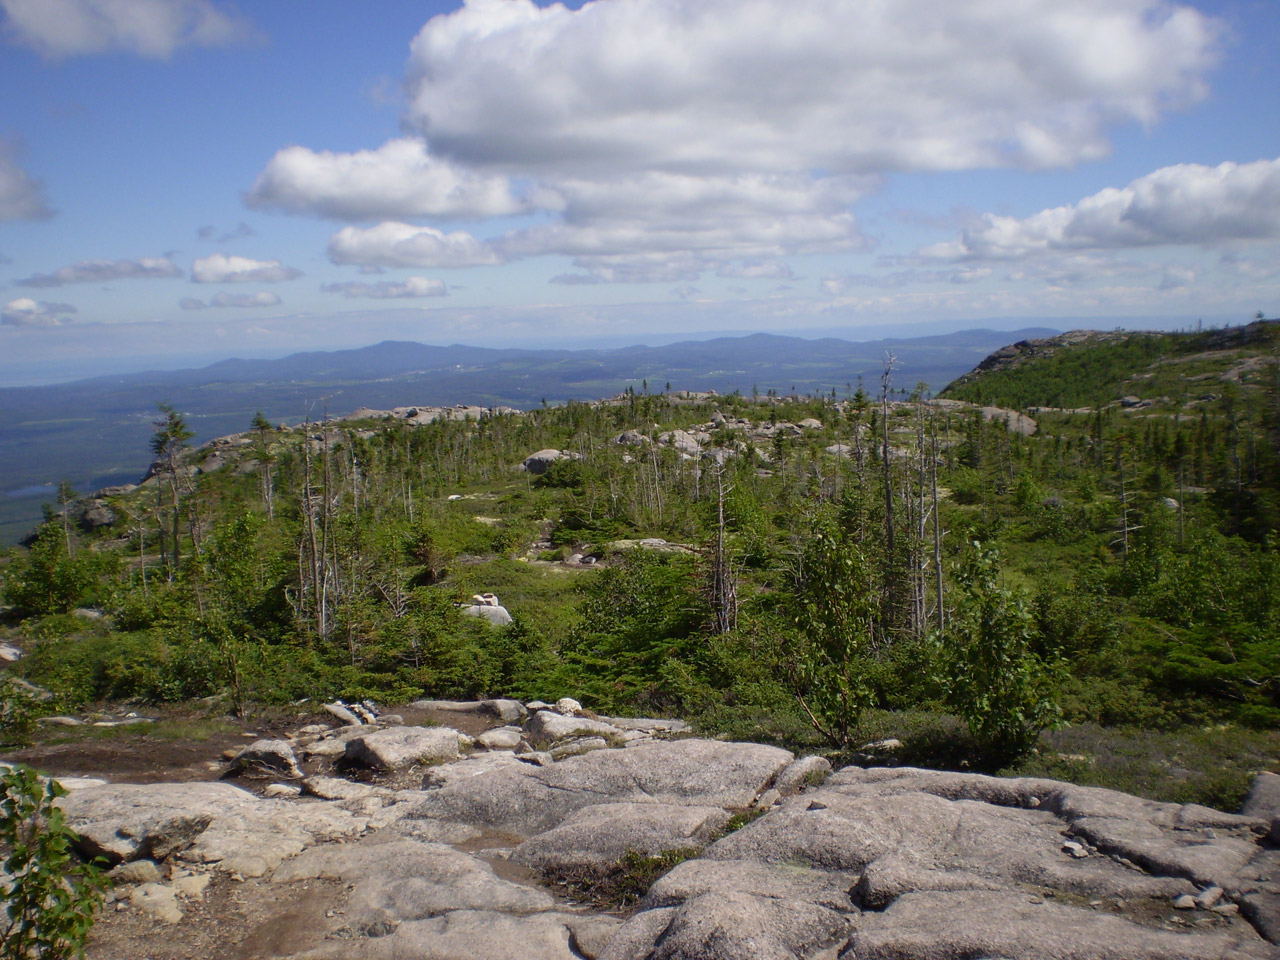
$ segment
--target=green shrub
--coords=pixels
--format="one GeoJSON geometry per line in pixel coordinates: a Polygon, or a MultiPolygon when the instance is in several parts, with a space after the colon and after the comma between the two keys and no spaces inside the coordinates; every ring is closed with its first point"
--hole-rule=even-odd
{"type": "Polygon", "coordinates": [[[49,960],[83,956],[85,942],[103,900],[106,882],[98,867],[78,861],[72,849],[74,836],[53,801],[66,792],[52,780],[43,783],[30,768],[12,767],[0,775],[0,847],[7,851],[0,888],[5,905],[0,922],[0,955],[7,960],[38,958],[49,960]]]}
{"type": "Polygon", "coordinates": [[[975,542],[956,567],[955,580],[958,588],[955,609],[939,649],[939,679],[947,691],[948,702],[968,723],[972,736],[990,761],[1011,759],[1029,752],[1042,730],[1054,724],[1062,714],[1053,696],[1055,667],[1035,653],[1038,630],[1024,595],[1005,587],[1000,580],[1001,560],[998,553],[975,542]]]}
{"type": "Polygon", "coordinates": [[[0,745],[24,745],[29,743],[38,718],[48,712],[47,707],[36,692],[6,673],[0,680],[0,745]]]}

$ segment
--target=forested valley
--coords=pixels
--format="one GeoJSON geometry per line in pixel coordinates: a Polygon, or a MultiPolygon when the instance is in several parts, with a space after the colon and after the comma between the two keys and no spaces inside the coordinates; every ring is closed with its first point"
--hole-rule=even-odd
{"type": "Polygon", "coordinates": [[[153,705],[204,700],[223,712],[252,716],[333,697],[393,704],[421,697],[576,698],[593,711],[684,717],[702,733],[825,751],[838,760],[1041,774],[1235,810],[1253,773],[1280,761],[1280,324],[1262,320],[1246,327],[1174,334],[1072,335],[1006,349],[938,396],[896,381],[890,357],[883,378],[819,396],[695,394],[647,383],[610,400],[476,415],[327,417],[287,430],[258,417],[241,434],[194,449],[181,411],[159,406],[147,481],[83,498],[68,488],[28,544],[3,558],[4,639],[24,653],[3,673],[2,740],[51,735],[36,718],[107,701],[153,705]],[[475,594],[494,594],[513,619],[500,625],[464,610],[475,594]]]}

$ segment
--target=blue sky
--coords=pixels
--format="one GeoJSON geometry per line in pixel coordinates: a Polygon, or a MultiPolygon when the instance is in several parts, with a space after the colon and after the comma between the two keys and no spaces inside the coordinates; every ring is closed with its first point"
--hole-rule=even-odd
{"type": "Polygon", "coordinates": [[[1280,309],[1280,11],[1271,0],[991,0],[966,4],[932,0],[610,0],[554,6],[517,0],[454,3],[174,0],[0,0],[0,294],[0,385],[400,339],[524,346],[637,342],[752,330],[869,337],[984,326],[1178,326],[1196,321],[1238,322],[1280,309]]]}

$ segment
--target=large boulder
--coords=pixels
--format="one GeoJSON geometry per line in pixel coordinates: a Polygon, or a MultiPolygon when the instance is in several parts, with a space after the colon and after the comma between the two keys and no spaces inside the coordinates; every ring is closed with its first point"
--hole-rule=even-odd
{"type": "Polygon", "coordinates": [[[485,620],[495,626],[503,626],[512,623],[513,619],[509,611],[501,605],[479,604],[464,604],[459,607],[459,612],[466,616],[476,617],[485,620]]]}
{"type": "Polygon", "coordinates": [[[545,744],[573,737],[598,736],[621,739],[623,731],[609,723],[591,718],[565,715],[557,711],[541,710],[534,713],[526,723],[525,732],[530,742],[536,745],[545,744]]]}
{"type": "Polygon", "coordinates": [[[449,713],[472,714],[497,718],[508,724],[520,722],[529,712],[519,700],[507,699],[488,699],[475,701],[423,700],[413,701],[409,706],[417,709],[449,713]]]}
{"type": "Polygon", "coordinates": [[[524,459],[520,465],[521,469],[533,475],[541,475],[546,473],[554,462],[564,459],[578,459],[578,455],[570,451],[564,451],[549,448],[535,452],[524,459]]]}
{"type": "Polygon", "coordinates": [[[282,740],[260,739],[242,749],[231,762],[234,771],[271,773],[297,779],[303,777],[296,756],[290,743],[282,740]]]}
{"type": "Polygon", "coordinates": [[[394,770],[422,763],[428,764],[448,762],[459,758],[461,746],[459,731],[446,727],[417,727],[405,726],[379,730],[353,737],[346,742],[344,754],[345,761],[384,770],[394,770]]]}

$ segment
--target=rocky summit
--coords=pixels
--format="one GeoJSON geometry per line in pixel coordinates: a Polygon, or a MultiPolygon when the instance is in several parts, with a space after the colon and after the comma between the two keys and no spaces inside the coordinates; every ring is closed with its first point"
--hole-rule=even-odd
{"type": "Polygon", "coordinates": [[[148,784],[85,782],[59,801],[84,853],[109,860],[116,883],[88,956],[363,958],[442,960],[963,960],[992,957],[1044,960],[1216,960],[1280,958],[1280,776],[1261,774],[1241,815],[1042,779],[1010,779],[918,769],[848,767],[832,772],[827,761],[764,745],[695,739],[680,722],[591,716],[569,699],[557,704],[423,702],[413,705],[479,733],[375,717],[342,726],[310,725],[285,739],[255,742],[228,761],[228,781],[148,784]]]}

